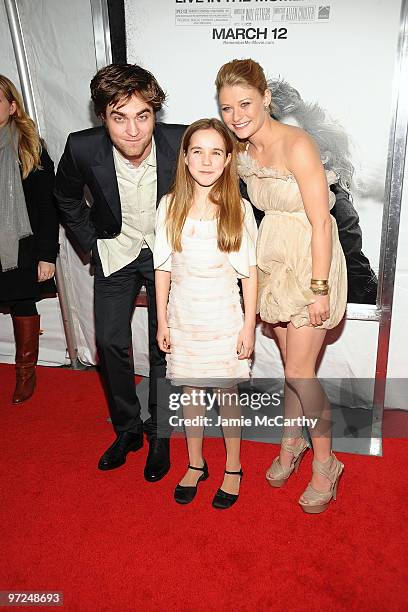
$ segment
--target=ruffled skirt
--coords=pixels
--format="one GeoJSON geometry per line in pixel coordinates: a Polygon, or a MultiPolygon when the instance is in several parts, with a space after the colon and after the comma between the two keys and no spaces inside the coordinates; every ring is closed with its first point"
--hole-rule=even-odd
{"type": "MultiPolygon", "coordinates": [[[[305,213],[301,212],[290,213],[273,211],[268,211],[261,224],[257,247],[258,283],[258,299],[257,310],[262,320],[274,324],[281,322],[291,322],[296,328],[310,324],[308,307],[316,298],[309,287],[312,275],[311,238],[311,226],[305,213]]],[[[322,324],[321,328],[329,329],[335,327],[344,316],[347,299],[347,275],[345,258],[339,241],[336,220],[332,218],[332,256],[329,279],[330,318],[322,324]]]]}
{"type": "Polygon", "coordinates": [[[168,324],[170,331],[171,352],[167,357],[167,376],[174,384],[206,387],[229,387],[249,378],[249,369],[248,360],[237,360],[237,343],[238,335],[243,325],[243,315],[237,281],[237,276],[226,255],[217,249],[216,224],[187,219],[182,239],[182,252],[172,254],[171,286],[168,307],[168,324]]]}

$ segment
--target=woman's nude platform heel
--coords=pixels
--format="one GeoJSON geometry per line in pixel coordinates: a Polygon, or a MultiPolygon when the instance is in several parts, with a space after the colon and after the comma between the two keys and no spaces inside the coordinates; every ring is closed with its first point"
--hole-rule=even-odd
{"type": "Polygon", "coordinates": [[[289,444],[286,438],[282,438],[281,445],[283,449],[293,454],[293,458],[289,467],[283,467],[281,464],[279,455],[275,458],[272,464],[266,473],[266,478],[271,486],[277,488],[283,486],[291,475],[293,471],[297,472],[304,454],[309,447],[309,446],[302,436],[296,439],[295,444],[289,444]]]}
{"type": "Polygon", "coordinates": [[[331,485],[329,492],[321,492],[314,489],[310,483],[300,498],[299,503],[305,512],[316,514],[323,512],[327,509],[329,504],[332,499],[336,500],[338,483],[343,471],[344,465],[335,456],[332,451],[329,458],[326,462],[322,463],[315,459],[313,461],[312,469],[314,473],[318,473],[326,477],[330,481],[331,485]]]}

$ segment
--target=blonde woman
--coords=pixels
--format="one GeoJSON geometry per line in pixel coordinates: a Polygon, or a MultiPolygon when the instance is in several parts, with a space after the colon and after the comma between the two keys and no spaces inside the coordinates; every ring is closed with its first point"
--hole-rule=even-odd
{"type": "MultiPolygon", "coordinates": [[[[220,68],[216,80],[216,84],[221,114],[226,125],[242,144],[238,166],[239,174],[246,184],[252,204],[266,213],[260,227],[257,249],[258,283],[258,310],[262,320],[272,324],[285,367],[285,416],[296,419],[302,415],[318,418],[318,425],[311,433],[314,455],[312,480],[298,502],[306,513],[319,513],[326,510],[331,500],[336,497],[337,485],[344,466],[331,451],[330,405],[316,375],[316,363],[327,330],[336,326],[344,316],[347,293],[347,277],[345,259],[340,245],[336,223],[329,213],[336,197],[329,192],[328,184],[338,181],[334,172],[325,173],[317,146],[309,135],[297,127],[283,124],[273,119],[270,114],[273,101],[262,67],[254,60],[232,60],[220,68]]],[[[265,475],[273,487],[281,487],[297,467],[308,446],[299,427],[285,428],[279,456],[275,459],[265,475]]]]}
{"type": "Polygon", "coordinates": [[[34,123],[24,110],[21,97],[13,83],[6,76],[0,75],[0,307],[9,311],[12,317],[16,347],[16,384],[12,403],[21,403],[31,396],[35,387],[35,368],[38,356],[40,323],[36,302],[44,294],[55,294],[55,285],[53,281],[58,244],[58,222],[53,200],[54,166],[40,139],[34,123]]]}

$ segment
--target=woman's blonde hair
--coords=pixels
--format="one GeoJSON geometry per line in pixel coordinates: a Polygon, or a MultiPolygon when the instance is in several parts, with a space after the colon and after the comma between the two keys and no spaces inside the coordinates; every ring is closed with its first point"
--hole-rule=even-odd
{"type": "Polygon", "coordinates": [[[10,117],[9,122],[13,122],[18,130],[19,135],[18,156],[21,164],[22,178],[25,179],[32,170],[37,169],[41,167],[41,141],[34,122],[24,110],[23,102],[21,96],[12,82],[6,77],[0,74],[0,88],[9,103],[15,102],[16,110],[10,117]]]}
{"type": "MultiPolygon", "coordinates": [[[[234,86],[239,85],[245,87],[250,87],[256,89],[263,97],[268,87],[268,85],[264,71],[260,64],[251,59],[245,59],[239,60],[235,59],[222,66],[218,72],[215,83],[217,91],[217,96],[219,96],[221,89],[225,86],[234,86]]],[[[269,106],[270,113],[274,110],[272,100],[269,106]]]]}
{"type": "Polygon", "coordinates": [[[241,244],[244,214],[239,187],[235,142],[231,135],[222,122],[215,118],[207,119],[197,120],[186,129],[181,145],[178,160],[175,181],[170,193],[166,222],[167,236],[173,250],[181,252],[181,236],[185,221],[193,201],[195,181],[188,170],[185,159],[193,134],[200,130],[214,129],[222,138],[226,149],[226,155],[231,157],[222,174],[210,190],[209,199],[212,203],[218,206],[217,221],[218,248],[224,252],[238,251],[241,244]]]}

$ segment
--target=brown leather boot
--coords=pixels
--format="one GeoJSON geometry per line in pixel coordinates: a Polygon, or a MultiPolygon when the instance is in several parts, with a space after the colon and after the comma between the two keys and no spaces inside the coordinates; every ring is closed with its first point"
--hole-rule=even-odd
{"type": "Polygon", "coordinates": [[[12,401],[16,404],[24,401],[31,397],[34,391],[36,382],[35,373],[35,367],[37,363],[39,346],[40,320],[40,315],[34,315],[30,316],[12,316],[16,348],[15,368],[16,370],[16,385],[12,401]]]}

